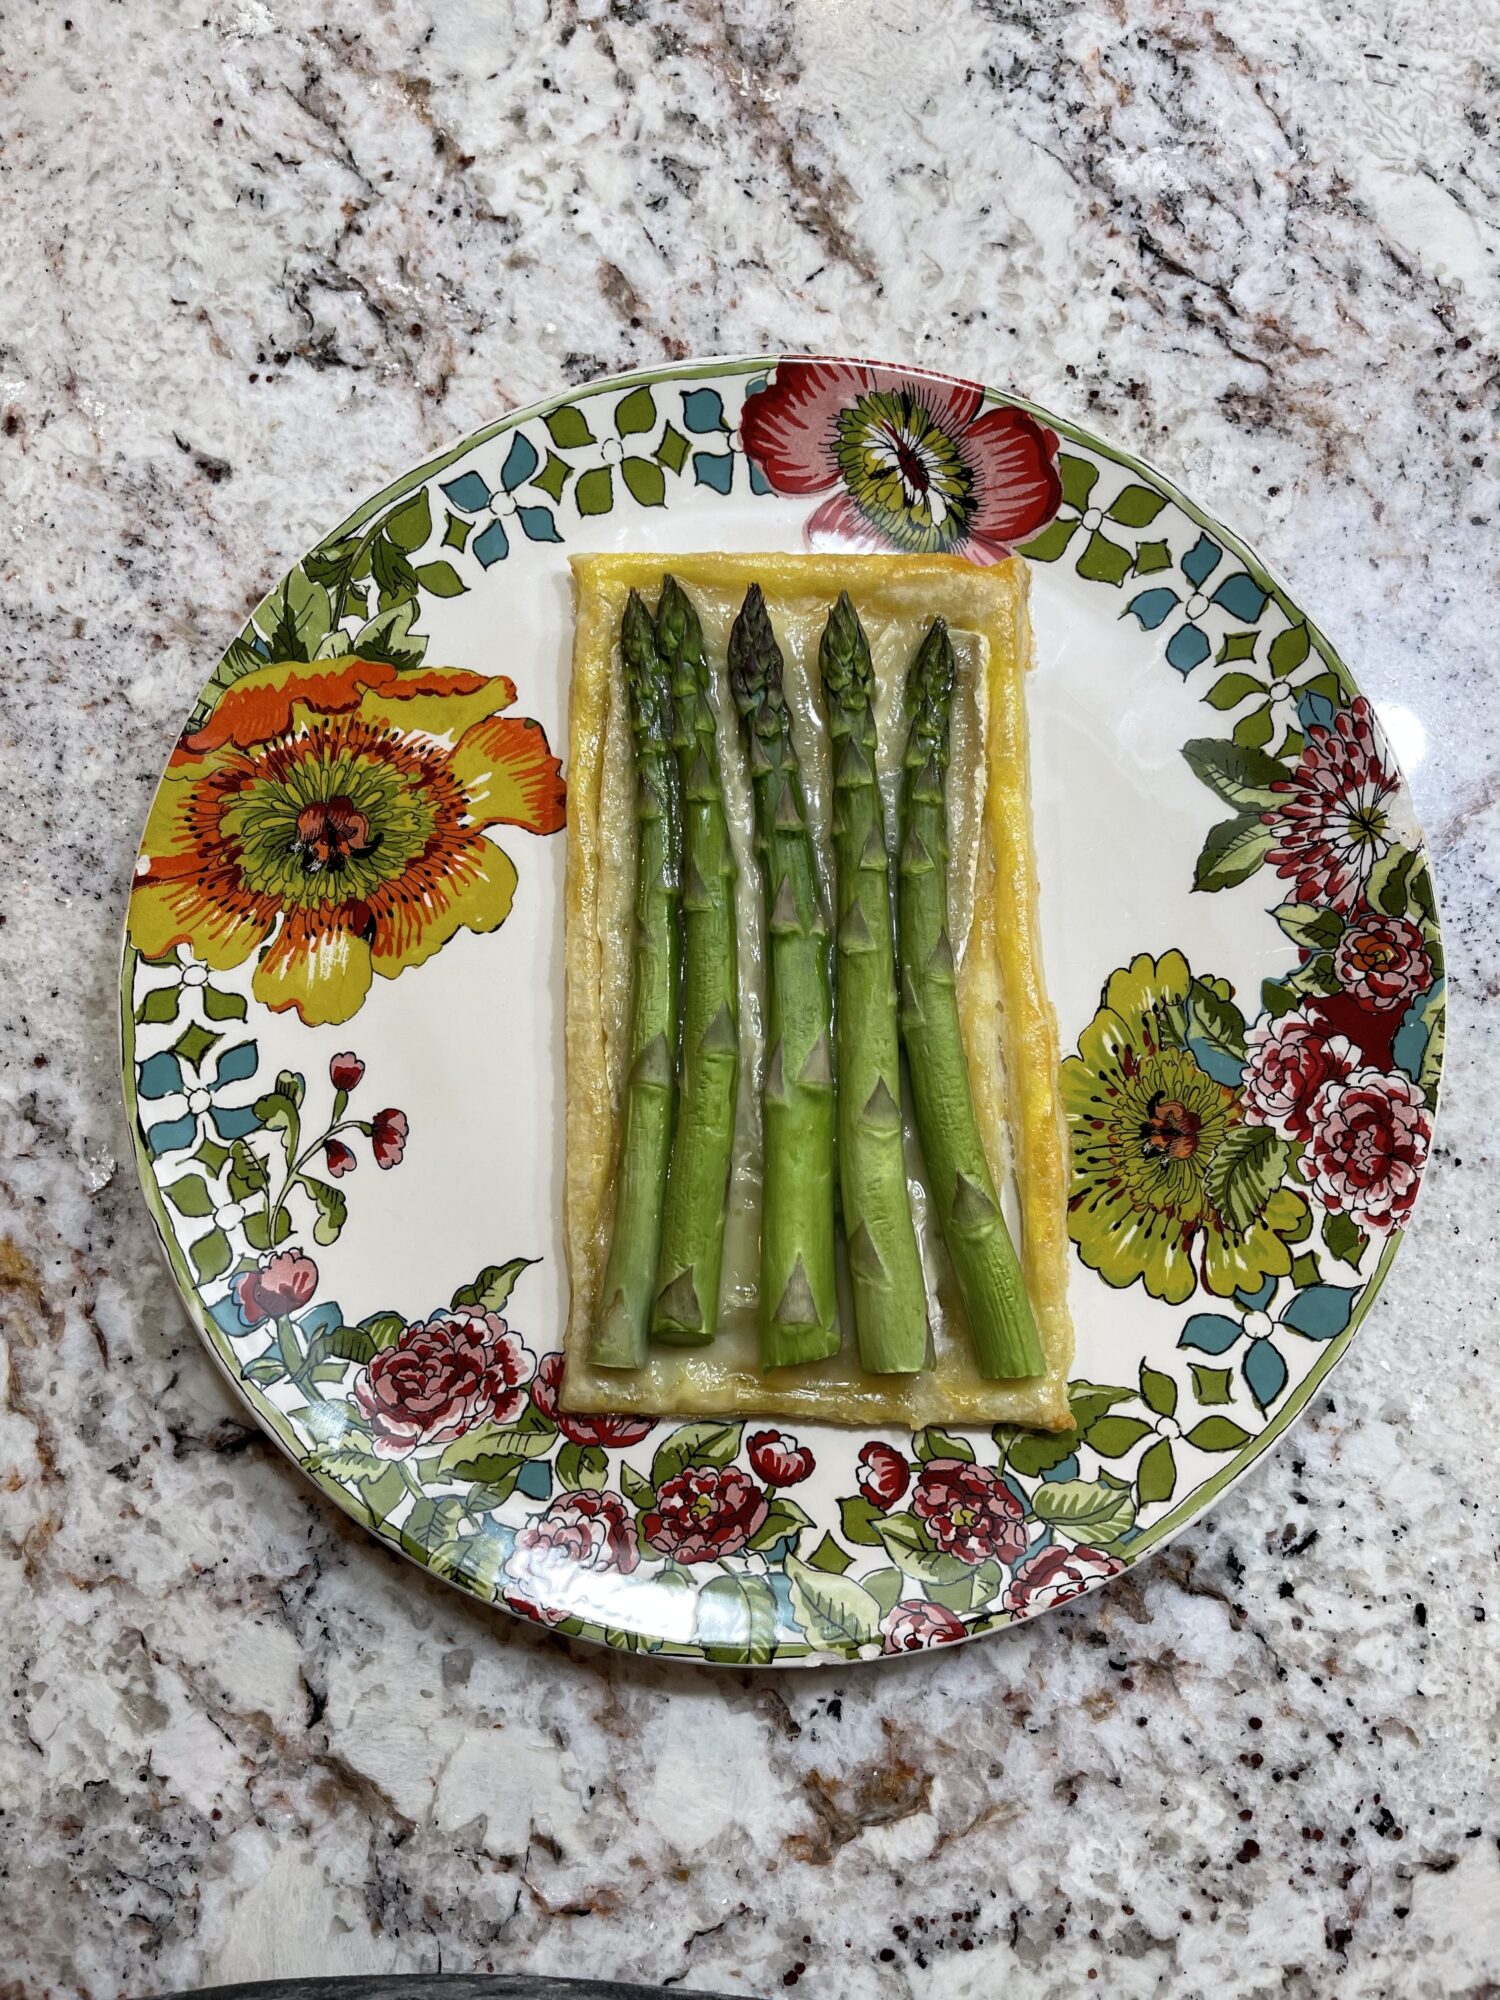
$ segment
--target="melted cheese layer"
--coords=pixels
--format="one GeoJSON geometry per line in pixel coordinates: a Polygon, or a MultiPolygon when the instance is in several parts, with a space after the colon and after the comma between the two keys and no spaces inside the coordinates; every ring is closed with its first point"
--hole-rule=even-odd
{"type": "Polygon", "coordinates": [[[1022,678],[1031,654],[1025,565],[1019,559],[982,569],[945,557],[604,556],[573,558],[577,611],[570,722],[567,888],[567,1135],[565,1236],[572,1292],[562,1402],[567,1409],[685,1415],[780,1415],[867,1426],[1010,1422],[1069,1429],[1066,1388],[1074,1338],[1067,1308],[1066,1190],[1055,1021],[1042,982],[1022,678]],[[985,1149],[1020,1251],[1044,1349],[1045,1373],[1016,1383],[985,1383],[975,1367],[943,1244],[928,1207],[909,1101],[904,1103],[909,1188],[928,1294],[931,1364],[918,1376],[872,1376],[860,1369],[844,1273],[840,1272],[841,1352],[821,1363],[762,1375],[757,1320],[765,986],[764,921],[748,771],[724,667],[729,628],[751,581],[760,582],[786,663],[785,682],[825,901],[831,904],[831,765],[817,684],[817,647],[830,604],[847,588],[869,636],[876,678],[879,761],[888,843],[894,846],[907,665],[934,615],[948,620],[958,657],[949,772],[950,930],[957,960],[960,1019],[985,1149]],[[612,1228],[616,1127],[627,1055],[636,838],[633,774],[618,630],[630,588],[654,601],[667,570],[688,590],[699,613],[712,672],[731,842],[737,859],[741,1064],[718,1336],[702,1349],[655,1347],[641,1370],[596,1370],[587,1353],[612,1228]]]}

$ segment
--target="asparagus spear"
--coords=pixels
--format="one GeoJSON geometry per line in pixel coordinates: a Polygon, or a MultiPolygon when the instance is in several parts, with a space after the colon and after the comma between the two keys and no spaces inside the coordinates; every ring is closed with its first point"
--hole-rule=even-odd
{"type": "Polygon", "coordinates": [[[758,585],[752,585],[731,632],[728,650],[730,684],[747,738],[768,929],[768,1060],[763,1088],[764,1172],[760,1282],[761,1361],[766,1369],[821,1360],[839,1350],[834,1249],[834,1105],[827,925],[820,905],[799,764],[783,687],[783,662],[758,585]]]}
{"type": "Polygon", "coordinates": [[[837,980],[836,1062],[840,1179],[861,1364],[870,1373],[918,1372],[926,1363],[927,1329],[924,1287],[907,1193],[901,1124],[897,1008],[890,898],[890,875],[876,767],[872,664],[867,641],[848,593],[842,593],[829,617],[819,651],[833,754],[837,980]]]}
{"type": "Polygon", "coordinates": [[[672,707],[666,668],[658,652],[651,617],[637,592],[631,591],[623,619],[621,641],[629,699],[636,777],[636,814],[639,830],[629,1068],[623,1098],[614,1227],[591,1349],[591,1360],[603,1367],[640,1367],[646,1358],[671,1140],[679,997],[678,914],[681,890],[681,815],[678,774],[671,743],[672,707]]]}
{"type": "Polygon", "coordinates": [[[666,577],[657,613],[657,642],[670,668],[677,720],[674,738],[683,797],[684,965],[679,1107],[666,1193],[652,1330],[657,1339],[679,1346],[708,1343],[716,1333],[719,1289],[738,1075],[737,949],[734,904],[735,865],[729,842],[702,634],[695,610],[673,578],[666,577]]]}
{"type": "Polygon", "coordinates": [[[949,855],[945,796],[951,704],[956,664],[946,625],[935,619],[915,657],[907,680],[911,720],[902,778],[897,920],[901,965],[901,1021],[928,1184],[947,1246],[982,1377],[990,1381],[1040,1374],[1044,1363],[1034,1317],[1015,1251],[999,1205],[978,1128],[956,1003],[954,963],[947,925],[949,855]]]}

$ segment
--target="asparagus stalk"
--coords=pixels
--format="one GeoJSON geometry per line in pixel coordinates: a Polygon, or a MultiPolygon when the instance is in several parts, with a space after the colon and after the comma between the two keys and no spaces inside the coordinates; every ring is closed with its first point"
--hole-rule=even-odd
{"type": "Polygon", "coordinates": [[[834,1105],[827,925],[819,898],[798,757],[783,687],[783,662],[758,585],[752,585],[731,632],[728,650],[730,684],[745,732],[756,810],[756,841],[762,872],[768,935],[767,1065],[763,1087],[764,1170],[759,1300],[762,1367],[767,1369],[807,1363],[833,1355],[839,1348],[834,1246],[834,1105]]]}
{"type": "Polygon", "coordinates": [[[673,578],[666,577],[657,610],[657,642],[670,669],[676,714],[675,742],[683,801],[683,994],[678,1113],[666,1194],[651,1328],[657,1339],[677,1346],[711,1342],[716,1326],[739,1064],[736,925],[733,896],[736,870],[729,841],[701,628],[693,607],[673,578]]]}
{"type": "Polygon", "coordinates": [[[837,984],[836,1063],[840,1178],[860,1359],[868,1373],[914,1373],[925,1366],[927,1341],[925,1293],[906,1187],[901,1118],[897,1009],[889,870],[877,773],[872,668],[868,643],[848,594],[843,592],[829,617],[819,651],[833,753],[837,984]]]}
{"type": "Polygon", "coordinates": [[[640,1367],[646,1359],[672,1133],[675,1051],[678,1037],[681,808],[677,767],[672,748],[672,707],[666,668],[658,652],[651,616],[636,591],[631,592],[623,618],[621,637],[634,750],[638,839],[634,966],[628,1068],[622,1108],[614,1226],[591,1349],[594,1364],[612,1368],[640,1367]]]}
{"type": "Polygon", "coordinates": [[[929,1189],[944,1236],[981,1374],[988,1381],[1040,1374],[1044,1362],[1035,1321],[1015,1251],[998,1202],[976,1119],[956,1000],[954,964],[947,922],[949,852],[945,795],[955,658],[945,623],[935,619],[913,660],[907,688],[911,720],[902,776],[897,918],[901,965],[901,1023],[929,1189]]]}

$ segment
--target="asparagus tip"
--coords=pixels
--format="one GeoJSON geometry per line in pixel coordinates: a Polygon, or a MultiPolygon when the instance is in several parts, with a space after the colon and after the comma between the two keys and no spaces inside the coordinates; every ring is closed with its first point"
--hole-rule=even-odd
{"type": "MultiPolygon", "coordinates": [[[[924,766],[935,762],[939,769],[946,766],[949,717],[957,670],[956,656],[944,619],[935,617],[913,658],[908,677],[908,694],[912,720],[904,760],[909,771],[921,771],[924,766]]],[[[929,774],[926,781],[930,784],[941,782],[938,773],[929,774]]]]}
{"type": "Polygon", "coordinates": [[[728,642],[728,667],[731,689],[738,707],[745,713],[768,697],[781,692],[783,661],[759,584],[752,582],[734,622],[728,642]]]}
{"type": "Polygon", "coordinates": [[[841,592],[827,619],[819,650],[820,671],[826,685],[840,698],[868,696],[873,671],[868,641],[852,600],[846,590],[841,592]]]}
{"type": "Polygon", "coordinates": [[[663,577],[656,617],[656,631],[659,644],[665,654],[680,661],[686,655],[696,655],[701,649],[701,627],[693,604],[673,575],[666,573],[663,577]]]}
{"type": "Polygon", "coordinates": [[[649,626],[650,616],[644,601],[638,590],[632,587],[629,591],[622,621],[622,639],[627,645],[641,637],[643,620],[649,626]]]}

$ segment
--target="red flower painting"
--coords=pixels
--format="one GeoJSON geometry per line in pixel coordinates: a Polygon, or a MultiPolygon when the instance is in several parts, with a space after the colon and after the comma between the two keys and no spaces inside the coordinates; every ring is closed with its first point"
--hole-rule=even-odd
{"type": "Polygon", "coordinates": [[[646,1541],[659,1553],[685,1565],[706,1562],[741,1552],[765,1520],[769,1506],[764,1492],[741,1470],[733,1466],[723,1469],[692,1467],[661,1485],[656,1506],[641,1514],[641,1525],[646,1541]]]}
{"type": "Polygon", "coordinates": [[[1274,1020],[1268,1019],[1252,1024],[1246,1034],[1248,1055],[1243,1078],[1247,1122],[1269,1126],[1285,1139],[1306,1138],[1311,1128],[1311,1107],[1324,1084],[1345,1078],[1358,1065],[1358,1053],[1346,1037],[1331,1034],[1305,1011],[1297,1010],[1274,1020]]]}
{"type": "Polygon", "coordinates": [[[1021,1504],[996,1472],[959,1459],[933,1459],[923,1466],[911,1499],[914,1513],[924,1521],[938,1549],[974,1566],[991,1557],[1010,1563],[1020,1556],[1026,1546],[1025,1517],[1021,1504]]]}
{"type": "Polygon", "coordinates": [[[534,1374],[534,1357],[498,1314],[467,1310],[436,1314],[427,1321],[408,1326],[393,1345],[378,1352],[354,1385],[354,1401],[374,1432],[374,1449],[379,1456],[397,1458],[455,1440],[480,1422],[513,1423],[525,1407],[525,1386],[534,1374]]]}
{"type": "Polygon", "coordinates": [[[554,1423],[567,1441],[583,1446],[622,1448],[642,1441],[654,1427],[654,1419],[611,1414],[579,1415],[563,1411],[558,1404],[566,1359],[560,1351],[542,1356],[531,1391],[533,1407],[554,1423]]]}
{"type": "Polygon", "coordinates": [[[1433,982],[1432,964],[1419,928],[1405,917],[1364,914],[1352,918],[1334,953],[1334,973],[1341,987],[1369,1011],[1381,1012],[1405,1005],[1428,990],[1433,982]]]}
{"type": "Polygon", "coordinates": [[[767,1485],[786,1486],[797,1484],[808,1478],[814,1470],[815,1462],[811,1451],[798,1445],[796,1440],[778,1431],[771,1430],[753,1434],[749,1439],[747,1449],[752,1469],[767,1485]]]}
{"type": "Polygon", "coordinates": [[[1034,1551],[1017,1567],[1003,1598],[1004,1608],[1018,1618],[1029,1617],[1066,1602],[1120,1572],[1124,1565],[1115,1557],[1085,1545],[1073,1547],[1055,1544],[1034,1551]]]}
{"type": "Polygon", "coordinates": [[[1316,1199],[1330,1212],[1347,1214],[1359,1227],[1383,1231],[1403,1226],[1409,1218],[1428,1154],[1431,1130],[1423,1093],[1404,1073],[1365,1068],[1323,1087],[1313,1105],[1313,1131],[1300,1168],[1316,1199]]]}
{"type": "Polygon", "coordinates": [[[899,1600],[881,1622],[883,1651],[890,1655],[924,1650],[963,1639],[966,1631],[963,1621],[953,1612],[934,1602],[919,1598],[899,1600]]]}
{"type": "Polygon", "coordinates": [[[907,1491],[911,1477],[911,1466],[903,1454],[890,1445],[877,1440],[864,1445],[859,1452],[857,1480],[862,1495],[871,1506],[886,1511],[894,1507],[907,1491]]]}
{"type": "Polygon", "coordinates": [[[777,492],[796,495],[828,494],[804,526],[808,545],[956,555],[982,565],[1002,561],[1053,517],[1061,499],[1056,436],[1027,413],[1010,405],[987,406],[979,384],[848,361],[792,359],[779,361],[769,388],[746,399],[740,423],[745,449],[777,492]]]}
{"type": "Polygon", "coordinates": [[[259,1268],[241,1274],[232,1281],[231,1289],[246,1325],[254,1327],[268,1320],[299,1311],[310,1302],[318,1284],[318,1269],[314,1260],[299,1251],[282,1251],[266,1259],[259,1268]]]}
{"type": "Polygon", "coordinates": [[[586,1489],[557,1496],[543,1513],[520,1528],[505,1570],[524,1590],[525,1596],[507,1595],[510,1608],[549,1626],[559,1624],[580,1597],[579,1585],[586,1573],[630,1574],[640,1562],[632,1516],[623,1498],[612,1492],[586,1489]]]}
{"type": "Polygon", "coordinates": [[[1275,843],[1266,858],[1279,876],[1294,883],[1293,898],[1299,902],[1324,904],[1343,913],[1355,909],[1374,866],[1392,847],[1388,803],[1398,784],[1383,755],[1369,701],[1357,695],[1348,709],[1339,712],[1332,727],[1314,724],[1296,770],[1271,788],[1282,797],[1262,818],[1275,834],[1275,843]]]}

